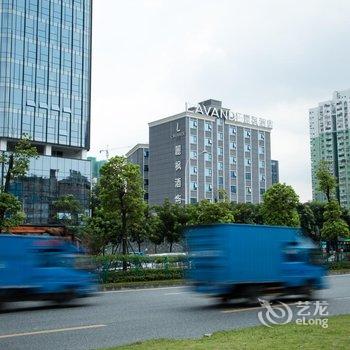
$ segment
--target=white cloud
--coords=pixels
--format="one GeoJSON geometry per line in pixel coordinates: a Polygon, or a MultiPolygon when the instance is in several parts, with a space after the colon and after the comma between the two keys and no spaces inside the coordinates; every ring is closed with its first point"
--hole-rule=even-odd
{"type": "Polygon", "coordinates": [[[315,106],[321,100],[329,99],[333,91],[350,88],[350,72],[348,68],[350,23],[349,18],[350,3],[346,0],[325,1],[321,0],[291,1],[267,0],[263,1],[199,0],[186,1],[136,0],[129,1],[99,0],[94,2],[92,113],[92,146],[91,153],[96,155],[108,145],[116,149],[111,154],[121,154],[136,143],[148,141],[148,122],[183,110],[185,101],[196,102],[209,98],[219,99],[232,110],[265,116],[274,121],[275,126],[272,136],[272,156],[280,161],[281,180],[294,186],[303,200],[310,199],[311,193],[308,128],[308,108],[315,106]]]}

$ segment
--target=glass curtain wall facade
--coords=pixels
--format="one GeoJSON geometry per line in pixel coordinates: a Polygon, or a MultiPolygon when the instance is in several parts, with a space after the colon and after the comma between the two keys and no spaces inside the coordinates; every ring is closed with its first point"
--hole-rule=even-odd
{"type": "Polygon", "coordinates": [[[27,178],[13,184],[13,191],[23,200],[28,223],[45,223],[50,216],[48,209],[59,195],[79,192],[78,197],[85,206],[86,201],[82,194],[88,196],[88,189],[91,179],[90,162],[82,159],[90,146],[90,115],[92,0],[0,0],[0,147],[2,151],[10,151],[17,139],[26,134],[38,148],[40,156],[38,160],[32,160],[27,178]],[[36,192],[39,187],[43,194],[36,192]],[[54,186],[49,191],[46,186],[54,186]],[[79,181],[81,188],[76,190],[79,181]],[[35,213],[35,207],[41,208],[35,213]]]}
{"type": "Polygon", "coordinates": [[[1,33],[0,48],[1,63],[0,68],[0,112],[2,116],[0,120],[0,137],[19,138],[25,133],[34,141],[85,148],[89,148],[90,85],[91,23],[91,0],[1,0],[0,33],[1,33]]]}

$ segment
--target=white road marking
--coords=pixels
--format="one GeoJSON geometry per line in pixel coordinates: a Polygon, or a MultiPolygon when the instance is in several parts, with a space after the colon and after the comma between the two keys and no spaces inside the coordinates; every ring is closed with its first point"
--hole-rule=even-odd
{"type": "MultiPolygon", "coordinates": [[[[237,309],[227,309],[220,312],[222,313],[233,313],[247,311],[256,310],[264,308],[263,306],[258,306],[256,307],[252,307],[237,309]]],[[[298,303],[296,302],[292,303],[287,303],[287,305],[295,305],[298,303]]],[[[272,304],[272,307],[274,307],[274,304],[272,304]]]]}
{"type": "Polygon", "coordinates": [[[103,294],[106,293],[128,293],[133,292],[150,291],[158,290],[171,289],[175,289],[184,288],[184,286],[176,286],[172,287],[161,287],[149,288],[131,289],[116,290],[106,291],[100,291],[99,293],[103,294]]]}
{"type": "Polygon", "coordinates": [[[22,333],[8,334],[4,335],[0,335],[0,339],[4,339],[9,338],[26,336],[35,335],[45,334],[61,332],[71,331],[88,329],[95,328],[105,327],[107,325],[101,324],[97,325],[91,325],[74,327],[66,328],[54,329],[37,331],[22,333]]]}
{"type": "Polygon", "coordinates": [[[170,293],[166,293],[163,295],[176,295],[183,294],[186,292],[174,292],[170,293]]]}
{"type": "Polygon", "coordinates": [[[350,296],[346,297],[340,297],[332,298],[331,301],[332,299],[337,300],[343,300],[350,299],[350,296]]]}
{"type": "Polygon", "coordinates": [[[221,311],[223,313],[233,313],[247,311],[261,309],[262,307],[260,306],[258,307],[243,308],[239,309],[229,309],[221,311]]]}

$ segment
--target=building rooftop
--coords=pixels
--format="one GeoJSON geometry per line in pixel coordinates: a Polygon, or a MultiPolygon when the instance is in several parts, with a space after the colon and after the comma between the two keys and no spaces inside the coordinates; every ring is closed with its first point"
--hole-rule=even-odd
{"type": "Polygon", "coordinates": [[[200,102],[195,106],[188,107],[186,103],[186,111],[154,121],[149,123],[149,127],[156,126],[185,117],[192,117],[199,118],[211,121],[215,121],[215,119],[224,119],[227,123],[235,125],[239,125],[251,128],[262,129],[262,130],[271,131],[272,127],[272,121],[262,118],[246,114],[234,112],[227,108],[223,108],[220,100],[209,99],[204,101],[200,102]]]}
{"type": "Polygon", "coordinates": [[[136,145],[126,153],[126,157],[129,157],[130,156],[139,149],[142,148],[142,149],[147,148],[149,148],[149,144],[140,143],[136,145]]]}

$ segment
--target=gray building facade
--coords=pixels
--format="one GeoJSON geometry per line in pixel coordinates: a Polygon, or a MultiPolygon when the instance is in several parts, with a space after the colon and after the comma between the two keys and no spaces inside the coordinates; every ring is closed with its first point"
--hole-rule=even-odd
{"type": "Polygon", "coordinates": [[[126,155],[127,158],[129,162],[139,165],[142,179],[143,183],[144,197],[145,201],[148,201],[149,197],[149,145],[147,144],[138,144],[132,148],[126,155]]]}
{"type": "Polygon", "coordinates": [[[221,107],[223,102],[211,99],[200,103],[195,107],[188,108],[182,113],[153,122],[149,124],[149,204],[161,204],[166,199],[176,203],[195,203],[205,199],[213,202],[221,200],[225,194],[230,201],[237,202],[259,203],[262,199],[262,194],[272,185],[270,135],[273,123],[264,119],[233,112],[226,108],[221,107]]]}
{"type": "Polygon", "coordinates": [[[271,160],[271,166],[272,180],[272,184],[280,183],[279,182],[279,162],[276,160],[271,160]]]}
{"type": "Polygon", "coordinates": [[[350,209],[350,164],[349,160],[350,154],[350,121],[348,109],[350,102],[350,89],[340,91],[335,91],[331,100],[320,102],[317,107],[311,108],[309,112],[310,141],[311,153],[312,187],[313,195],[313,199],[319,201],[326,201],[326,197],[319,189],[316,173],[321,161],[326,161],[332,174],[337,179],[336,196],[341,206],[350,209]]]}

